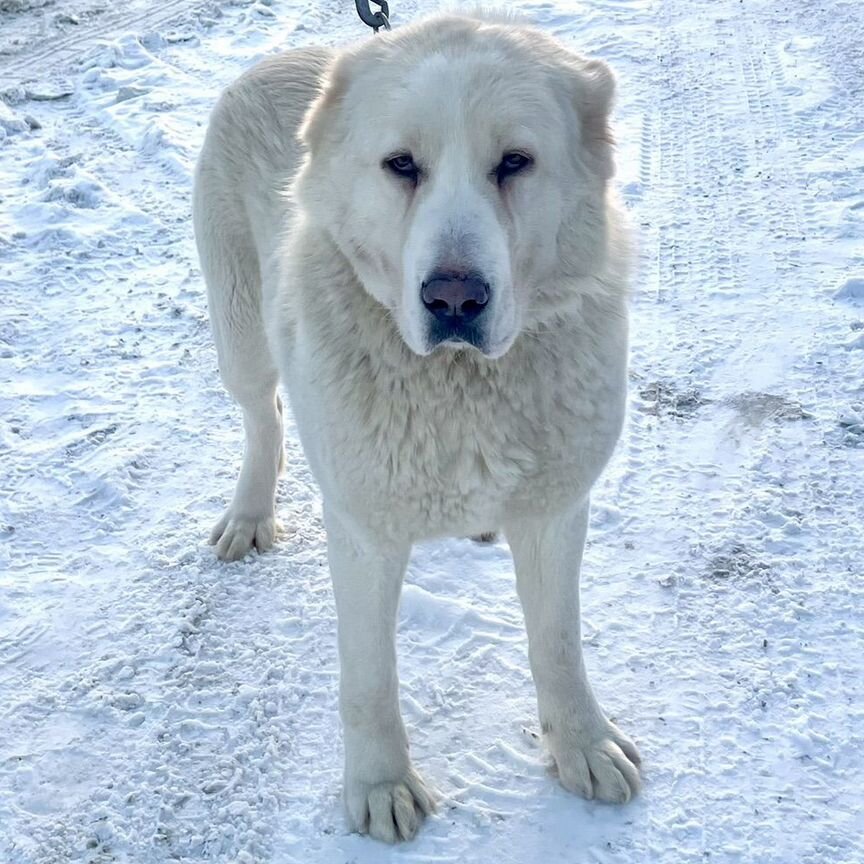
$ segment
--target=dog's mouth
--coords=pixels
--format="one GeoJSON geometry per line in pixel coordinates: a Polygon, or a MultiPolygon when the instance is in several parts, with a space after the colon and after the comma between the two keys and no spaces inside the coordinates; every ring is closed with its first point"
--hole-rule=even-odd
{"type": "Polygon", "coordinates": [[[440,322],[435,322],[429,327],[428,338],[428,344],[431,351],[441,348],[457,349],[473,348],[484,354],[487,354],[487,341],[486,336],[482,328],[469,323],[444,324],[440,322]]]}
{"type": "Polygon", "coordinates": [[[516,340],[517,332],[513,333],[495,341],[491,341],[488,333],[483,328],[475,326],[463,327],[458,329],[445,327],[436,329],[433,325],[429,332],[425,351],[421,352],[426,355],[445,351],[479,353],[484,359],[492,361],[499,359],[509,352],[516,340]]]}

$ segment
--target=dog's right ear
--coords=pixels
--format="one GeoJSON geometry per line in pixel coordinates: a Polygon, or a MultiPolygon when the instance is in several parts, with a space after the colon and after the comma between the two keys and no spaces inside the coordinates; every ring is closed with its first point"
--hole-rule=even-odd
{"type": "Polygon", "coordinates": [[[315,152],[326,138],[334,134],[334,128],[341,114],[341,107],[348,89],[347,58],[343,56],[334,62],[324,74],[319,92],[308,109],[298,131],[298,137],[310,152],[315,152]]]}

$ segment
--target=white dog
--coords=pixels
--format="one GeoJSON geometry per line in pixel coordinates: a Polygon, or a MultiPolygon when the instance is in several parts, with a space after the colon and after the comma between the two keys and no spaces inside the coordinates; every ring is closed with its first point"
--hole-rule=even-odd
{"type": "Polygon", "coordinates": [[[592,486],[613,450],[624,416],[627,349],[627,252],[622,220],[607,185],[613,170],[608,116],[615,83],[607,65],[572,54],[538,30],[495,16],[448,15],[377,36],[348,51],[297,50],[263,61],[227,89],[214,110],[195,179],[194,222],[223,383],[243,409],[247,448],[233,501],[210,538],[228,561],[271,546],[277,529],[273,495],[282,459],[282,406],[276,391],[280,375],[288,391],[306,454],[321,488],[338,617],[347,814],[352,828],[389,842],[412,837],[435,801],[412,765],[399,705],[394,639],[400,587],[413,542],[427,538],[504,531],[514,555],[518,590],[525,616],[542,729],[564,787],[588,798],[626,802],[639,787],[637,748],[606,718],[586,678],[580,639],[579,573],[592,486]]]}

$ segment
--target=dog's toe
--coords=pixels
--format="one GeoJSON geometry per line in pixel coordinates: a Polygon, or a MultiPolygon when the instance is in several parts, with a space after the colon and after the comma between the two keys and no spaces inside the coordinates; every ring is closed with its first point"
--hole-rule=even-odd
{"type": "Polygon", "coordinates": [[[588,799],[594,799],[611,803],[625,803],[638,793],[641,784],[638,767],[640,760],[638,752],[632,741],[611,723],[607,721],[608,726],[602,733],[588,737],[578,734],[553,734],[552,739],[547,741],[555,759],[561,784],[569,791],[588,799]]]}
{"type": "Polygon", "coordinates": [[[379,783],[374,785],[362,784],[346,790],[346,802],[349,820],[352,829],[386,843],[392,844],[413,839],[424,818],[435,810],[435,799],[416,772],[411,768],[400,781],[379,783]]]}
{"type": "Polygon", "coordinates": [[[273,514],[261,517],[246,517],[239,515],[233,515],[229,509],[216,524],[210,534],[209,542],[216,547],[216,555],[223,561],[234,561],[242,559],[254,546],[258,552],[264,552],[272,548],[281,527],[273,514]]]}

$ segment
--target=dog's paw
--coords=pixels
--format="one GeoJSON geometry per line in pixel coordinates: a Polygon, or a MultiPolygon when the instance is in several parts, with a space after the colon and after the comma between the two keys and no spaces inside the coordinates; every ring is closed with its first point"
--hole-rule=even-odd
{"type": "Polygon", "coordinates": [[[387,781],[375,784],[357,782],[346,784],[345,801],[348,819],[351,830],[366,834],[376,839],[390,844],[413,839],[424,818],[435,810],[435,798],[415,771],[410,767],[405,775],[397,781],[387,781]]]}
{"type": "Polygon", "coordinates": [[[217,557],[225,561],[235,561],[243,558],[253,546],[260,552],[268,551],[273,545],[281,527],[274,513],[261,517],[253,517],[236,514],[230,507],[212,529],[209,539],[210,545],[215,545],[217,557]]]}
{"type": "Polygon", "coordinates": [[[638,793],[641,784],[638,767],[641,759],[634,743],[609,720],[590,734],[550,729],[545,739],[556,762],[560,783],[569,791],[588,799],[594,799],[612,803],[625,803],[638,793]]]}

